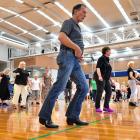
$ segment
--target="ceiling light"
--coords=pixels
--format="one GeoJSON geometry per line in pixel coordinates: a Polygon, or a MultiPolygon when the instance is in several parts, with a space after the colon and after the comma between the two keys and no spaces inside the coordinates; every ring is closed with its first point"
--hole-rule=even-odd
{"type": "Polygon", "coordinates": [[[29,32],[26,30],[23,31],[24,35],[25,34],[29,32]]]}
{"type": "Polygon", "coordinates": [[[28,19],[23,16],[20,15],[19,17],[31,24],[35,26],[38,30],[44,30],[42,31],[47,32],[49,31],[40,26],[28,19]]]}
{"type": "Polygon", "coordinates": [[[109,25],[103,18],[96,10],[87,0],[82,0],[85,5],[93,12],[96,16],[105,26],[105,27],[109,28],[110,26],[109,25]]]}
{"type": "Polygon", "coordinates": [[[2,30],[1,35],[4,35],[6,33],[3,31],[2,30]]]}
{"type": "Polygon", "coordinates": [[[41,47],[41,43],[38,42],[34,45],[37,47],[41,47]]]}
{"type": "Polygon", "coordinates": [[[15,12],[2,7],[0,7],[0,10],[2,10],[10,13],[15,15],[24,20],[33,25],[40,30],[44,30],[42,31],[47,32],[49,31],[47,30],[33,22],[25,17],[15,12]]]}
{"type": "Polygon", "coordinates": [[[49,16],[43,12],[39,10],[35,11],[49,20],[53,23],[55,24],[53,25],[56,25],[60,27],[61,27],[61,24],[58,22],[57,22],[49,16]]]}
{"type": "Polygon", "coordinates": [[[128,52],[132,51],[132,49],[128,47],[126,47],[126,51],[128,52]]]}
{"type": "Polygon", "coordinates": [[[35,37],[36,38],[42,41],[44,41],[44,39],[37,36],[29,32],[28,34],[35,37]]]}
{"type": "Polygon", "coordinates": [[[118,31],[123,32],[124,32],[125,28],[124,27],[120,27],[119,29],[118,27],[118,31]]]}
{"type": "Polygon", "coordinates": [[[3,21],[6,23],[20,30],[25,33],[29,31],[23,29],[19,27],[14,24],[11,23],[7,21],[3,21]]]}
{"type": "Polygon", "coordinates": [[[14,15],[17,15],[17,13],[15,12],[2,7],[0,7],[0,10],[2,10],[14,15]]]}
{"type": "MultiPolygon", "coordinates": [[[[113,1],[117,7],[118,9],[121,13],[125,19],[128,24],[131,24],[132,23],[128,16],[127,15],[119,1],[120,0],[113,0],[113,1]]],[[[139,37],[139,34],[136,29],[133,29],[134,33],[135,33],[136,37],[139,37]]]]}
{"type": "Polygon", "coordinates": [[[21,42],[18,42],[9,38],[5,37],[1,36],[3,37],[0,37],[0,41],[1,40],[5,42],[5,40],[8,45],[8,42],[11,46],[12,44],[18,46],[19,47],[20,46],[26,48],[28,48],[28,44],[25,44],[21,42]]]}
{"type": "Polygon", "coordinates": [[[21,0],[16,0],[16,2],[18,2],[22,4],[25,3],[21,0]]]}
{"type": "Polygon", "coordinates": [[[1,22],[5,21],[1,18],[0,17],[0,22],[1,22]]]}
{"type": "Polygon", "coordinates": [[[49,32],[49,31],[42,27],[41,30],[42,30],[47,33],[49,32]]]}
{"type": "Polygon", "coordinates": [[[57,1],[55,2],[54,3],[67,14],[71,17],[72,17],[72,14],[62,5],[58,2],[57,1]]]}
{"type": "Polygon", "coordinates": [[[15,17],[19,17],[20,15],[21,14],[16,14],[15,17]]]}
{"type": "Polygon", "coordinates": [[[119,1],[120,0],[113,0],[113,1],[117,7],[118,9],[121,13],[129,25],[130,23],[131,25],[131,21],[127,15],[119,1]]]}
{"type": "Polygon", "coordinates": [[[16,43],[23,45],[27,45],[28,44],[15,40],[14,40],[10,38],[4,37],[6,36],[1,36],[0,38],[8,40],[13,42],[16,43]]]}
{"type": "Polygon", "coordinates": [[[24,20],[33,25],[39,29],[43,29],[43,28],[35,23],[34,23],[28,19],[21,15],[19,17],[24,20]]]}
{"type": "MultiPolygon", "coordinates": [[[[39,29],[44,30],[42,31],[49,32],[47,30],[40,26],[34,23],[26,18],[22,16],[17,13],[10,10],[6,9],[2,7],[0,7],[0,11],[1,10],[11,13],[15,15],[19,15],[19,17],[28,22],[35,26],[39,29]]],[[[42,41],[44,41],[44,39],[37,36],[29,32],[28,31],[21,28],[17,26],[16,25],[2,19],[0,19],[2,23],[2,21],[3,21],[11,26],[12,26],[20,30],[24,33],[27,33],[36,38],[42,41]]]]}
{"type": "Polygon", "coordinates": [[[27,33],[36,38],[42,41],[43,41],[45,40],[29,32],[28,31],[21,28],[7,21],[3,21],[6,23],[20,30],[24,33],[27,33]]]}

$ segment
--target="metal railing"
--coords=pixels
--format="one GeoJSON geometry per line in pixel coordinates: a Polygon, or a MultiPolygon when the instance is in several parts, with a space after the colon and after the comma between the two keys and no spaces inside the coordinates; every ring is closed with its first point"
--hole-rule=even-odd
{"type": "MultiPolygon", "coordinates": [[[[126,43],[129,41],[131,41],[140,40],[140,21],[129,24],[128,24],[121,26],[119,26],[112,28],[104,30],[100,30],[95,32],[83,32],[83,38],[85,46],[85,48],[93,47],[97,46],[113,44],[119,43],[121,44],[126,43]]],[[[53,39],[52,39],[41,42],[37,42],[35,43],[29,44],[29,48],[25,50],[16,49],[16,53],[13,47],[11,58],[15,57],[19,57],[32,55],[36,55],[44,53],[46,54],[49,53],[53,53],[58,52],[60,47],[60,43],[57,38],[53,39]],[[36,46],[37,43],[40,43],[40,46],[36,46]]]]}

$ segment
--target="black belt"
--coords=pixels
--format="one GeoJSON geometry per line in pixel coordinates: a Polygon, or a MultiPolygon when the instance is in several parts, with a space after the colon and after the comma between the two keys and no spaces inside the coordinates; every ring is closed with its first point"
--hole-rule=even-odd
{"type": "Polygon", "coordinates": [[[68,51],[69,51],[73,53],[74,55],[74,50],[70,48],[64,47],[61,46],[60,48],[60,52],[61,50],[68,51]]]}
{"type": "MultiPolygon", "coordinates": [[[[75,53],[73,49],[66,47],[62,46],[61,45],[60,50],[71,51],[75,56],[75,53]]],[[[83,48],[82,51],[83,53],[83,48]]]]}

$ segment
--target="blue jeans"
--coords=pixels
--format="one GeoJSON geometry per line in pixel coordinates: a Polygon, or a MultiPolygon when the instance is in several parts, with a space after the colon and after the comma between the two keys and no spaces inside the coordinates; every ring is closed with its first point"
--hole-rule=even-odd
{"type": "Polygon", "coordinates": [[[59,68],[56,82],[54,83],[45,100],[39,114],[39,117],[45,120],[51,120],[52,111],[55,104],[55,102],[60,93],[64,91],[69,78],[70,76],[73,82],[74,81],[76,85],[77,89],[77,90],[73,98],[68,107],[66,114],[67,118],[78,119],[81,111],[82,103],[85,97],[88,92],[88,85],[86,81],[86,78],[82,70],[78,60],[75,56],[72,51],[66,50],[61,50],[57,58],[57,63],[59,66],[59,68]]]}

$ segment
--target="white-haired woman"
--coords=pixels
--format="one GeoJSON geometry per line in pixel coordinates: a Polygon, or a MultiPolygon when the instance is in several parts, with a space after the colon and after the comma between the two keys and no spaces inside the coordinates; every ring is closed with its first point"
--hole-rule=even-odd
{"type": "Polygon", "coordinates": [[[15,73],[15,79],[14,90],[14,94],[12,102],[13,102],[14,108],[17,108],[18,103],[20,95],[21,95],[21,100],[22,98],[20,106],[22,109],[26,109],[26,101],[28,93],[27,86],[29,74],[27,71],[26,69],[25,71],[26,65],[27,64],[23,61],[22,60],[19,64],[18,68],[12,72],[15,73]]]}
{"type": "Polygon", "coordinates": [[[9,85],[10,77],[9,78],[10,69],[6,68],[8,69],[6,69],[1,73],[0,80],[1,78],[0,87],[0,93],[1,105],[4,106],[8,106],[8,105],[5,101],[10,99],[9,85]]]}
{"type": "Polygon", "coordinates": [[[137,93],[138,103],[140,102],[140,73],[136,71],[136,79],[138,80],[137,83],[137,91],[138,89],[137,93]]]}
{"type": "Polygon", "coordinates": [[[137,84],[136,86],[137,83],[136,74],[134,70],[133,71],[134,65],[134,61],[129,61],[127,67],[128,65],[128,71],[127,69],[128,75],[128,83],[130,87],[131,93],[129,105],[131,106],[135,106],[136,108],[137,104],[137,94],[138,90],[137,89],[137,84]]]}

